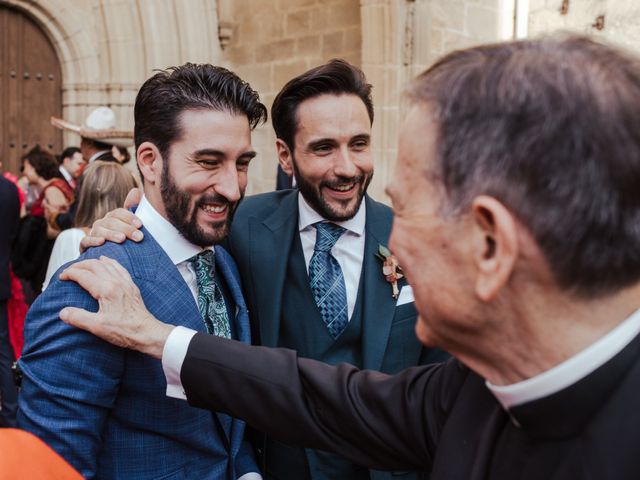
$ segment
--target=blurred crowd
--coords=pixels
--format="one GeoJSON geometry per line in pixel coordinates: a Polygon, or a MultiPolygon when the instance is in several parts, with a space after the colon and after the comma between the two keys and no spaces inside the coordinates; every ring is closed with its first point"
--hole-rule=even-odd
{"type": "Polygon", "coordinates": [[[22,350],[24,320],[29,306],[47,286],[51,278],[60,267],[80,255],[80,241],[88,232],[94,220],[123,204],[127,192],[138,184],[132,172],[124,166],[131,158],[127,148],[131,141],[131,133],[118,131],[104,119],[114,119],[113,112],[106,107],[100,107],[93,112],[82,127],[74,126],[60,119],[51,118],[54,125],[80,134],[80,146],[69,146],[57,155],[36,145],[22,157],[19,176],[7,171],[2,173],[0,216],[1,243],[0,252],[0,380],[1,401],[0,426],[14,426],[17,407],[17,393],[11,369],[12,363],[19,358],[22,350]]]}

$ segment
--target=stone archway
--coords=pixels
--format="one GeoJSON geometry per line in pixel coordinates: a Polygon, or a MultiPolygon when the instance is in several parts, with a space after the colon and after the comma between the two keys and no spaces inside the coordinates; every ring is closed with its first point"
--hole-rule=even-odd
{"type": "Polygon", "coordinates": [[[62,150],[61,132],[50,125],[49,118],[52,115],[60,116],[62,109],[62,84],[60,60],[51,42],[40,26],[28,15],[19,10],[0,3],[0,123],[3,127],[0,133],[0,156],[4,169],[18,174],[21,157],[37,145],[57,153],[62,150]]]}

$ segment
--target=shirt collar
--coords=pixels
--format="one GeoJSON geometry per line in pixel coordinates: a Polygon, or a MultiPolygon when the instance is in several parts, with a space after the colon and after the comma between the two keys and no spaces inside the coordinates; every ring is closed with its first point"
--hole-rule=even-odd
{"type": "MultiPolygon", "coordinates": [[[[305,230],[317,222],[327,221],[308,204],[300,192],[298,192],[299,222],[299,231],[305,230]]],[[[366,203],[363,199],[355,216],[348,220],[339,222],[333,222],[358,236],[362,235],[365,229],[366,215],[366,203]]]]}
{"type": "Polygon", "coordinates": [[[554,367],[533,377],[514,384],[503,386],[492,385],[487,380],[486,384],[489,389],[505,409],[549,396],[572,385],[593,372],[620,352],[640,333],[640,310],[638,310],[619,325],[585,349],[554,367]]]}
{"type": "Polygon", "coordinates": [[[107,150],[104,150],[97,152],[93,155],[90,158],[87,163],[89,164],[96,160],[98,157],[106,153],[108,153],[111,151],[107,150]]]}
{"type": "MultiPolygon", "coordinates": [[[[135,212],[142,222],[145,227],[169,257],[174,264],[177,265],[189,259],[205,249],[193,244],[183,237],[178,230],[153,207],[143,195],[143,197],[135,212]]],[[[214,247],[210,247],[212,251],[214,247]]]]}
{"type": "Polygon", "coordinates": [[[73,179],[72,175],[63,167],[65,166],[60,165],[59,168],[59,170],[67,182],[71,182],[73,179]]]}

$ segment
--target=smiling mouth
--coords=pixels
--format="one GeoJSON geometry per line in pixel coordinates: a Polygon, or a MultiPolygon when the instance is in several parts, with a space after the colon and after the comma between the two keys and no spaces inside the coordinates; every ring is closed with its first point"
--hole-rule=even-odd
{"type": "Polygon", "coordinates": [[[326,185],[326,188],[333,191],[343,193],[348,192],[352,190],[356,187],[357,183],[358,182],[350,182],[352,183],[337,185],[326,185]]]}
{"type": "Polygon", "coordinates": [[[205,212],[211,214],[219,214],[223,213],[227,210],[228,206],[228,204],[221,205],[207,204],[203,204],[199,207],[205,212]]]}

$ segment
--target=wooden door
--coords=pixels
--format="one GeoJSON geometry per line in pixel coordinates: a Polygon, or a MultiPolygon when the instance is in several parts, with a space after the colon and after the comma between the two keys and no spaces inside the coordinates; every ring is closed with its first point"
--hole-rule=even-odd
{"type": "Polygon", "coordinates": [[[62,149],[62,132],[50,125],[51,115],[61,116],[62,108],[62,84],[60,64],[52,44],[37,24],[27,16],[18,10],[0,5],[0,156],[4,169],[18,174],[21,156],[37,144],[59,155],[62,149]]]}

